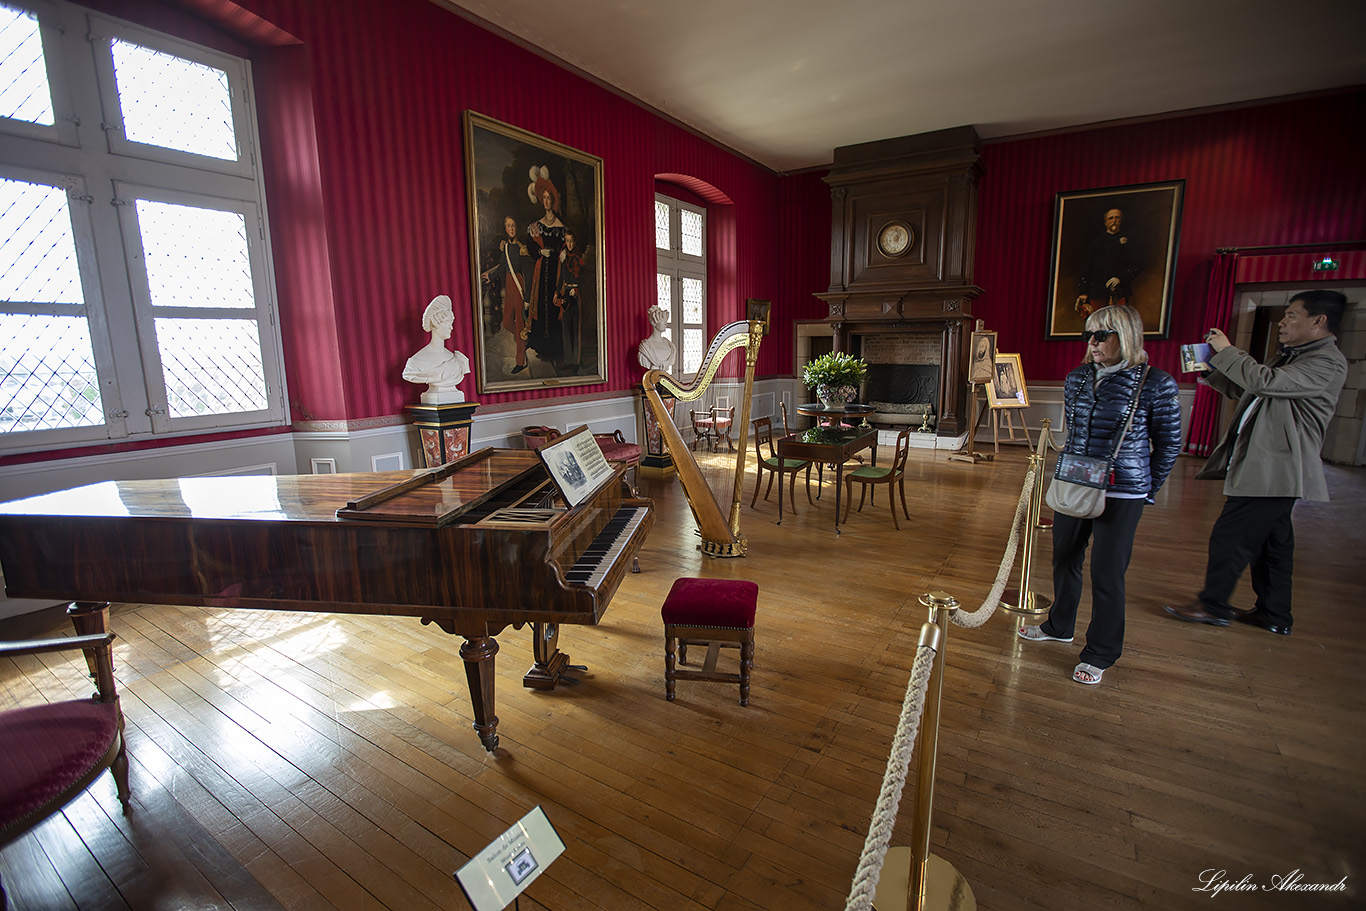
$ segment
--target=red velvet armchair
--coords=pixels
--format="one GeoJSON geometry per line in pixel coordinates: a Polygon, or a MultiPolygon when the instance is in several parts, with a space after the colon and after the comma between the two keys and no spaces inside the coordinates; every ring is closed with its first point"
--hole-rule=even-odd
{"type": "Polygon", "coordinates": [[[62,638],[0,643],[0,658],[84,649],[99,690],[89,699],[64,701],[9,709],[0,713],[0,803],[0,847],[4,847],[68,804],[108,768],[115,779],[119,799],[126,813],[129,798],[128,767],[123,736],[124,721],[114,683],[111,647],[113,632],[62,638]]]}

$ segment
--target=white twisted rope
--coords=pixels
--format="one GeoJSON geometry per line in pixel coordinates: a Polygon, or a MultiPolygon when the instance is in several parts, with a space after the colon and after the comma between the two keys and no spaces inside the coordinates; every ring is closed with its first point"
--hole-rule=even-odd
{"type": "Polygon", "coordinates": [[[913,752],[935,653],[929,646],[921,646],[917,652],[882,785],[845,911],[867,911],[871,909],[884,860],[890,843],[906,775],[913,752]]]}
{"type": "Polygon", "coordinates": [[[1023,487],[1012,524],[1009,539],[995,580],[987,598],[976,611],[966,614],[961,610],[954,613],[951,618],[954,624],[967,628],[977,628],[984,624],[996,610],[1013,568],[1018,546],[1020,530],[1028,513],[1036,472],[1032,466],[1026,475],[1023,487]]]}
{"type": "MultiPolygon", "coordinates": [[[[846,911],[870,911],[895,824],[898,808],[924,707],[934,650],[928,646],[921,646],[917,651],[882,784],[863,849],[846,904],[846,911]]],[[[986,600],[977,611],[966,615],[960,610],[951,615],[952,621],[959,626],[974,628],[981,626],[994,613],[1013,567],[1023,520],[1027,517],[1036,473],[1032,466],[1027,473],[1012,523],[1010,535],[998,574],[986,600]]]]}

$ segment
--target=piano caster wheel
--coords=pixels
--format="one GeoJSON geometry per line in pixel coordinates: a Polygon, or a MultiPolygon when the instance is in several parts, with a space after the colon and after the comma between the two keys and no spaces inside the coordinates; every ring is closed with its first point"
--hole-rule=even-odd
{"type": "Polygon", "coordinates": [[[632,558],[633,559],[631,572],[637,574],[641,572],[638,556],[632,558]]]}

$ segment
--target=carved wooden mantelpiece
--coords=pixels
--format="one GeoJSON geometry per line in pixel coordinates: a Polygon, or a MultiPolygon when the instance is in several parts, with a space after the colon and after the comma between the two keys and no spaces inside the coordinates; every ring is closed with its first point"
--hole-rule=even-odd
{"type": "Polygon", "coordinates": [[[966,431],[967,363],[973,300],[983,292],[973,284],[978,179],[982,174],[977,133],[971,126],[838,148],[826,180],[832,190],[831,282],[827,292],[815,296],[827,302],[836,350],[849,350],[851,337],[870,333],[938,331],[941,335],[940,394],[938,433],[952,436],[966,431]]]}
{"type": "Polygon", "coordinates": [[[850,351],[852,335],[936,332],[940,337],[938,421],[936,427],[939,435],[954,436],[966,431],[970,419],[967,385],[968,346],[974,321],[971,312],[971,301],[983,292],[978,287],[962,287],[947,295],[924,292],[911,292],[896,298],[858,293],[816,295],[827,302],[835,350],[850,351]]]}

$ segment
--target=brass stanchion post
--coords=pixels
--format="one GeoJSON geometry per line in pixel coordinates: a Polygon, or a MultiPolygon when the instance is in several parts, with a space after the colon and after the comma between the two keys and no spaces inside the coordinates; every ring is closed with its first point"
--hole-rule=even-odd
{"type": "Polygon", "coordinates": [[[929,620],[921,628],[919,646],[932,648],[935,653],[927,689],[919,742],[919,757],[911,847],[892,847],[887,851],[874,902],[874,911],[976,911],[975,898],[967,882],[948,861],[930,852],[930,844],[939,721],[949,621],[958,608],[957,600],[941,590],[923,594],[919,600],[930,609],[929,620]]]}
{"type": "Polygon", "coordinates": [[[1038,528],[1043,527],[1040,523],[1043,505],[1044,479],[1047,446],[1045,441],[1049,430],[1049,421],[1044,419],[1039,447],[1030,457],[1030,466],[1034,473],[1029,505],[1022,530],[1023,538],[1020,583],[1019,589],[1008,589],[1001,595],[1000,606],[1008,611],[1031,617],[1035,617],[1047,613],[1052,603],[1052,599],[1029,589],[1034,538],[1038,528]]]}

